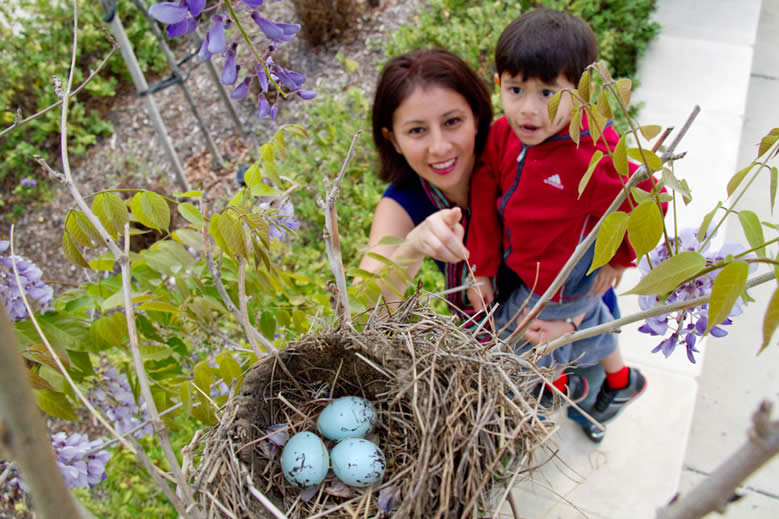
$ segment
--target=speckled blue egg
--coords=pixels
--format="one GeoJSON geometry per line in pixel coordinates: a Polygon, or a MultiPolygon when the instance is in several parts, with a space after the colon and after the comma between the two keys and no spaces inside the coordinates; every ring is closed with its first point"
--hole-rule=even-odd
{"type": "Polygon", "coordinates": [[[284,446],[281,457],[282,471],[286,479],[295,486],[301,488],[311,487],[320,484],[326,476],[329,469],[329,457],[326,446],[319,436],[311,432],[300,432],[291,437],[284,446]]]}
{"type": "Polygon", "coordinates": [[[339,398],[328,404],[318,417],[318,429],[322,435],[331,440],[338,441],[348,438],[356,438],[365,436],[372,430],[377,420],[377,413],[371,402],[365,399],[353,396],[348,396],[339,398]]]}
{"type": "Polygon", "coordinates": [[[333,471],[340,480],[347,485],[355,487],[366,487],[382,480],[386,465],[385,457],[381,449],[371,441],[361,438],[349,438],[341,441],[331,449],[330,456],[333,471]]]}

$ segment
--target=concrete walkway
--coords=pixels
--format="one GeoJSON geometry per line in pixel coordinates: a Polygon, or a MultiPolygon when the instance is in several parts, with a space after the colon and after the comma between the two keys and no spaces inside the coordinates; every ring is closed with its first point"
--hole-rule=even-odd
{"type": "MultiPolygon", "coordinates": [[[[610,425],[601,445],[591,443],[574,423],[561,417],[556,439],[560,458],[549,463],[529,481],[518,484],[513,491],[524,517],[531,519],[563,519],[587,517],[594,519],[649,519],[678,492],[684,493],[709,473],[745,441],[751,414],[765,397],[779,407],[779,348],[775,343],[760,356],[756,356],[762,336],[762,315],[776,284],[752,291],[755,300],[730,328],[726,338],[708,338],[703,341],[697,364],[690,363],[681,347],[668,359],[650,352],[659,340],[637,332],[637,324],[624,329],[619,339],[628,364],[640,367],[649,380],[647,392],[610,425]]],[[[725,186],[732,175],[754,159],[760,139],[779,123],[779,56],[776,51],[779,35],[779,0],[659,0],[655,18],[663,27],[640,64],[640,85],[632,100],[644,103],[639,122],[680,128],[696,103],[702,108],[699,116],[677,151],[686,151],[688,155],[674,166],[677,176],[688,180],[695,200],[688,206],[677,207],[679,228],[699,226],[704,215],[726,196],[725,186]]],[[[779,515],[779,460],[775,459],[745,483],[744,498],[729,508],[726,517],[733,519],[776,519],[779,515]]],[[[768,199],[769,187],[767,175],[763,184],[753,186],[750,197],[738,207],[754,209],[763,220],[772,221],[768,199]]],[[[719,235],[715,247],[727,241],[746,243],[736,219],[719,235]]],[[[634,295],[619,298],[624,316],[639,309],[634,295]]],[[[622,281],[622,291],[635,285],[639,278],[634,270],[622,281]]]]}

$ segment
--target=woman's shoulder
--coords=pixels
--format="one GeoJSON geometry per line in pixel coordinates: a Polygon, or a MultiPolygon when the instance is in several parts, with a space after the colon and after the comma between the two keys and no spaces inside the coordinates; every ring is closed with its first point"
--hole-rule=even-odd
{"type": "Polygon", "coordinates": [[[420,224],[423,221],[431,214],[436,211],[436,208],[430,200],[425,192],[419,179],[415,177],[405,181],[390,184],[385,191],[383,197],[392,199],[398,203],[408,214],[411,218],[415,226],[420,224]]]}

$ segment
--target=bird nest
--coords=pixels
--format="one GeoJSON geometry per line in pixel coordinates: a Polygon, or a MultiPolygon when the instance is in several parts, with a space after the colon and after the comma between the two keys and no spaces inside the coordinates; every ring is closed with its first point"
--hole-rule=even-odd
{"type": "Polygon", "coordinates": [[[477,518],[489,515],[502,499],[494,499],[505,480],[530,467],[534,455],[544,445],[556,426],[546,418],[531,392],[538,387],[539,373],[532,362],[514,355],[502,344],[484,345],[451,317],[439,315],[413,297],[392,314],[376,312],[359,318],[351,325],[303,337],[276,354],[263,358],[248,370],[239,393],[221,409],[219,424],[197,435],[189,449],[198,463],[189,476],[200,503],[210,517],[239,518],[340,518],[393,516],[407,518],[477,518]],[[371,438],[384,451],[387,469],[382,481],[364,489],[344,486],[331,472],[320,486],[304,492],[288,483],[282,473],[279,448],[271,442],[273,432],[316,431],[316,417],[331,400],[346,395],[360,396],[374,403],[379,419],[371,438]]]}

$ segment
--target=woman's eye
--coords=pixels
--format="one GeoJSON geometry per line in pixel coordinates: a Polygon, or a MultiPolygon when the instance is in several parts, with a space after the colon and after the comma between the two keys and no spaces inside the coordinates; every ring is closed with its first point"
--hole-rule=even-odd
{"type": "Polygon", "coordinates": [[[452,117],[454,118],[447,119],[445,122],[445,126],[449,127],[453,127],[458,125],[461,121],[462,119],[459,117],[452,117]]]}
{"type": "Polygon", "coordinates": [[[423,134],[425,130],[424,129],[423,127],[415,127],[408,130],[408,134],[414,136],[423,134]]]}

